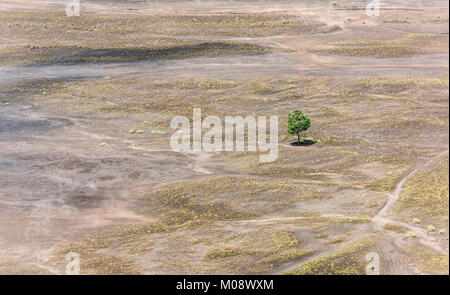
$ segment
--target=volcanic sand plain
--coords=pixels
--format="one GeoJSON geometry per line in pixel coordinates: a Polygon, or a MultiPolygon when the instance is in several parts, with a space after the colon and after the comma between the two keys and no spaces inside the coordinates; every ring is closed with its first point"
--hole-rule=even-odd
{"type": "Polygon", "coordinates": [[[382,5],[379,17],[365,15],[366,1],[339,1],[336,7],[329,1],[146,2],[82,1],[80,17],[67,17],[64,11],[65,1],[5,1],[0,7],[0,274],[64,274],[67,254],[75,251],[80,257],[82,274],[365,274],[368,252],[380,255],[380,274],[448,274],[449,191],[448,186],[448,98],[448,3],[444,1],[391,1],[382,5]],[[279,116],[279,158],[273,163],[260,163],[258,152],[183,153],[170,150],[170,120],[175,116],[192,117],[192,109],[199,107],[205,116],[279,116]],[[287,114],[297,108],[311,116],[312,124],[301,146],[290,145],[297,137],[286,134],[287,114]]]}

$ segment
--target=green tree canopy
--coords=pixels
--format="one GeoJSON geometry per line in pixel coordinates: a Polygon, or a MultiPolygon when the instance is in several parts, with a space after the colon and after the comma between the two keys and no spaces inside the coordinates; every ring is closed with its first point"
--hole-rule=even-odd
{"type": "Polygon", "coordinates": [[[306,115],[301,112],[301,111],[297,109],[288,115],[288,119],[287,132],[288,133],[292,135],[297,135],[298,139],[298,143],[300,143],[300,136],[301,132],[305,131],[310,127],[311,123],[310,117],[306,115]]]}

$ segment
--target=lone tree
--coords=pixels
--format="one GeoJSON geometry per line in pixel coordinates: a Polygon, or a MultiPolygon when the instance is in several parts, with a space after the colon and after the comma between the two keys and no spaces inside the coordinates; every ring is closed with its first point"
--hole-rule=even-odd
{"type": "Polygon", "coordinates": [[[300,144],[300,136],[301,132],[305,131],[310,127],[311,123],[310,117],[304,114],[299,110],[294,110],[293,112],[288,115],[288,119],[287,132],[288,133],[292,135],[297,135],[298,139],[298,143],[300,144]]]}

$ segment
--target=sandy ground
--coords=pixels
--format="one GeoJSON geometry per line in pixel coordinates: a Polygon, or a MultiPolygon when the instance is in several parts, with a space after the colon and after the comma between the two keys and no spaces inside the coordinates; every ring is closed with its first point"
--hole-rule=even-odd
{"type": "Polygon", "coordinates": [[[97,79],[107,76],[114,78],[153,75],[161,79],[169,77],[176,78],[190,77],[195,74],[202,76],[208,76],[220,79],[228,79],[239,76],[251,75],[256,78],[266,78],[276,75],[280,77],[311,77],[332,76],[355,77],[384,77],[387,71],[391,77],[427,77],[445,72],[448,68],[448,54],[432,54],[419,57],[401,58],[392,58],[387,61],[374,58],[364,58],[357,62],[349,58],[340,58],[335,61],[329,59],[325,61],[306,61],[294,54],[283,54],[276,53],[261,57],[250,57],[243,59],[239,57],[217,58],[199,58],[180,61],[146,62],[123,64],[81,65],[59,66],[61,65],[17,67],[1,67],[0,81],[12,83],[22,79],[40,79],[44,78],[72,80],[97,79]]]}
{"type": "MultiPolygon", "coordinates": [[[[44,264],[63,241],[76,241],[90,234],[94,234],[111,225],[144,224],[155,222],[157,218],[136,213],[132,199],[137,195],[165,183],[201,179],[205,176],[231,175],[219,165],[205,165],[210,155],[197,155],[173,152],[160,142],[152,142],[150,147],[144,147],[137,141],[123,134],[123,126],[132,126],[136,120],[126,114],[119,120],[87,116],[71,116],[50,114],[37,105],[19,97],[14,103],[1,104],[0,111],[0,257],[5,260],[18,259],[24,264],[38,266],[41,273],[61,273],[62,269],[44,264]],[[108,147],[99,146],[100,142],[108,142],[108,147]]],[[[66,81],[101,80],[107,77],[114,79],[132,77],[154,77],[160,80],[205,77],[217,79],[323,77],[340,77],[346,79],[373,77],[429,78],[448,73],[448,53],[434,53],[394,58],[323,56],[305,52],[308,48],[326,40],[333,41],[353,36],[356,40],[370,32],[372,38],[395,37],[405,33],[443,34],[448,36],[448,28],[425,25],[403,29],[393,26],[386,30],[379,28],[363,11],[365,1],[347,1],[345,7],[332,10],[327,1],[273,2],[248,2],[242,1],[205,3],[201,1],[178,3],[159,1],[155,3],[130,3],[110,1],[82,1],[82,13],[95,14],[151,15],[156,14],[288,13],[314,17],[331,25],[341,25],[343,30],[323,37],[314,35],[243,38],[223,38],[208,36],[202,38],[234,40],[282,48],[287,52],[276,52],[260,56],[201,57],[178,60],[166,60],[102,64],[0,66],[0,85],[5,86],[22,81],[45,78],[66,81]],[[356,21],[349,24],[344,21],[350,17],[356,21]]],[[[269,273],[284,273],[308,262],[339,250],[389,223],[399,224],[416,232],[420,244],[448,257],[448,241],[437,240],[422,228],[392,219],[388,215],[400,196],[407,180],[448,153],[448,145],[430,146],[436,154],[417,161],[413,168],[403,175],[389,195],[386,203],[368,223],[351,232],[345,243],[325,246],[308,258],[283,264],[269,273]]],[[[382,13],[391,13],[394,17],[398,12],[418,13],[423,17],[432,16],[449,5],[443,1],[410,1],[390,1],[382,5],[382,13]]],[[[61,10],[67,1],[15,1],[5,0],[0,2],[0,10],[48,11],[61,10]]],[[[239,222],[244,229],[250,224],[274,224],[299,220],[304,217],[268,216],[264,218],[239,222]]],[[[390,269],[390,273],[424,273],[401,262],[393,253],[393,259],[400,263],[390,269]]],[[[384,242],[389,245],[380,246],[382,253],[387,248],[404,248],[404,238],[397,236],[384,242]]],[[[354,218],[329,209],[323,216],[346,218],[354,218]]],[[[161,273],[149,260],[146,273],[161,273]]],[[[1,47],[16,46],[6,39],[1,47]]],[[[227,229],[230,225],[225,223],[220,225],[227,229]]],[[[178,272],[166,270],[168,274],[178,272]]],[[[312,238],[308,243],[315,245],[312,238]]]]}

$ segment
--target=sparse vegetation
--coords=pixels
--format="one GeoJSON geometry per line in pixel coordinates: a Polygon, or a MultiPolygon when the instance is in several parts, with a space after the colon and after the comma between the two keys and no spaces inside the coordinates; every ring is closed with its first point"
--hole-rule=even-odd
{"type": "Polygon", "coordinates": [[[375,244],[374,237],[366,237],[332,254],[326,255],[317,259],[304,264],[289,274],[306,275],[318,274],[323,275],[360,275],[365,273],[365,263],[364,258],[369,249],[371,249],[375,244]]]}
{"type": "Polygon", "coordinates": [[[215,259],[226,258],[234,256],[241,255],[242,253],[242,251],[241,250],[229,247],[226,247],[218,249],[213,249],[207,252],[206,257],[209,259],[215,259]]]}
{"type": "Polygon", "coordinates": [[[417,236],[415,232],[411,231],[409,231],[404,235],[408,238],[415,238],[417,236]]]}
{"type": "Polygon", "coordinates": [[[407,260],[408,262],[413,264],[427,274],[449,274],[449,263],[448,256],[436,253],[436,252],[431,250],[426,247],[421,247],[421,248],[408,251],[407,260]]]}
{"type": "MultiPolygon", "coordinates": [[[[435,222],[438,224],[446,224],[448,221],[448,204],[449,199],[448,182],[448,156],[445,156],[428,171],[421,172],[415,175],[406,183],[404,192],[403,192],[399,202],[398,210],[408,210],[409,214],[416,213],[424,219],[435,222]]],[[[417,223],[421,221],[417,218],[413,218],[413,223],[417,223]]]]}
{"type": "Polygon", "coordinates": [[[381,58],[394,57],[404,57],[426,53],[433,53],[442,52],[442,47],[449,43],[447,37],[437,34],[409,34],[401,38],[386,40],[372,39],[350,40],[345,40],[330,42],[327,47],[315,50],[316,53],[328,55],[333,54],[337,55],[358,56],[373,56],[381,58]],[[432,41],[427,43],[425,47],[424,45],[425,40],[432,41]]]}
{"type": "Polygon", "coordinates": [[[384,226],[385,231],[386,230],[391,231],[398,233],[404,233],[407,229],[407,228],[401,225],[396,224],[392,223],[389,223],[384,226]]]}
{"type": "Polygon", "coordinates": [[[423,20],[424,23],[428,23],[426,22],[433,23],[443,23],[447,22],[447,23],[449,22],[449,18],[447,17],[435,16],[437,17],[431,17],[424,19],[423,20]]]}
{"type": "Polygon", "coordinates": [[[378,46],[356,47],[338,47],[325,49],[321,49],[317,50],[317,53],[328,55],[333,54],[337,55],[358,56],[364,56],[387,57],[397,57],[410,56],[414,55],[423,54],[423,52],[421,49],[417,49],[411,48],[392,45],[385,45],[383,46],[378,46]]]}
{"type": "Polygon", "coordinates": [[[394,18],[389,20],[385,20],[382,22],[387,23],[408,23],[409,21],[408,17],[404,18],[394,18]]]}

